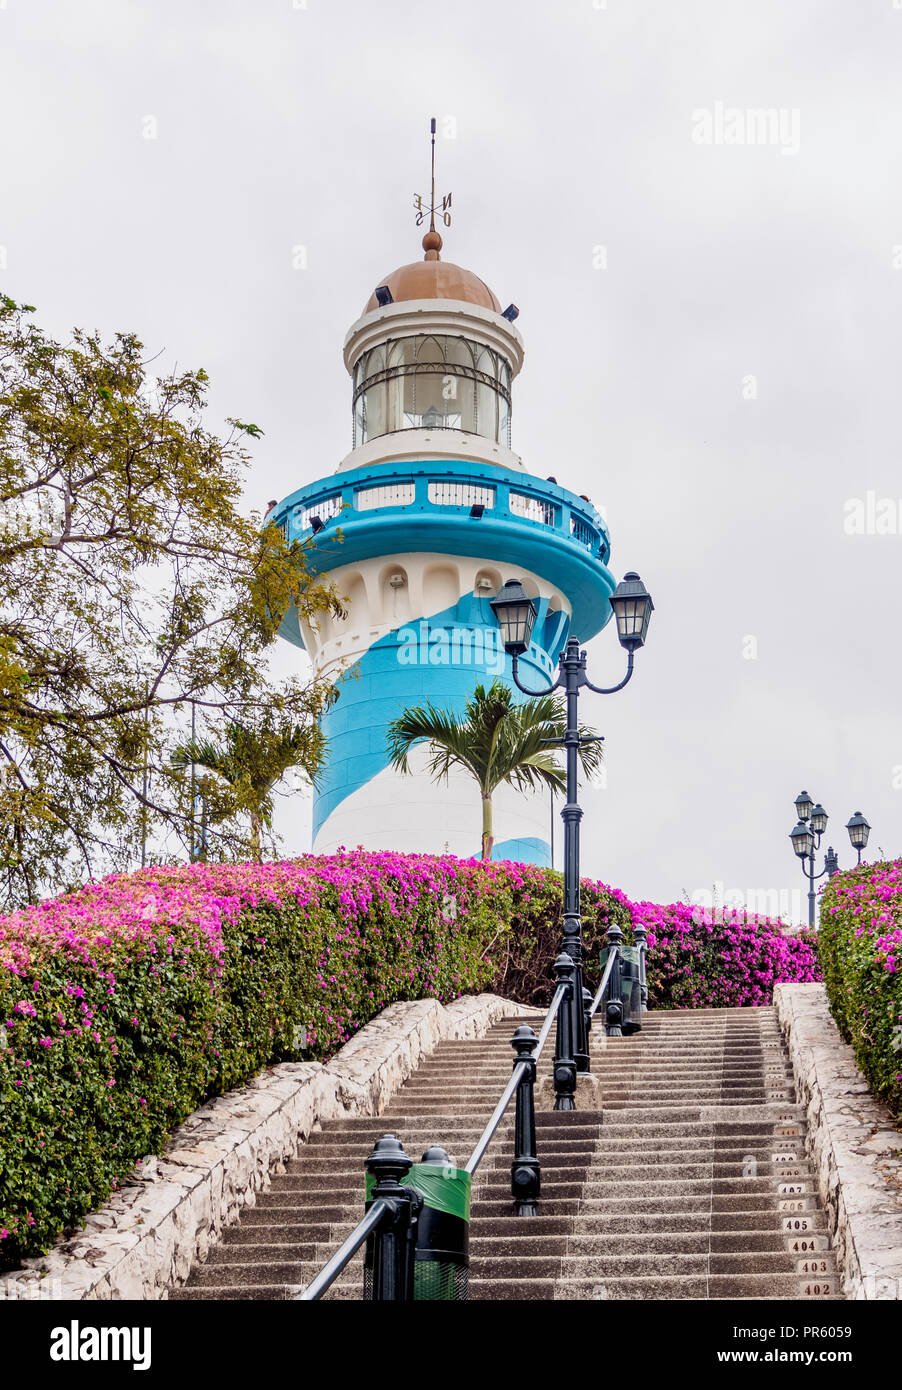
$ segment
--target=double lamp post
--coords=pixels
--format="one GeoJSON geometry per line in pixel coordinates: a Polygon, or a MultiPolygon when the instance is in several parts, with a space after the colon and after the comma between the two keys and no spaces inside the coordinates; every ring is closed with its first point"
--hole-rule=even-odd
{"type": "MultiPolygon", "coordinates": [[[[798,823],[790,835],[794,852],[801,862],[802,870],[809,882],[808,904],[809,927],[815,927],[815,882],[825,875],[832,878],[839,868],[838,857],[832,845],[825,851],[824,866],[820,873],[815,873],[815,853],[820,850],[821,839],[827,825],[828,814],[820,803],[814,804],[807,791],[803,790],[795,800],[798,823]]],[[[852,847],[857,851],[858,861],[860,866],[862,850],[866,847],[871,827],[859,810],[846,823],[852,847]]]]}
{"type": "MultiPolygon", "coordinates": [[[[562,739],[550,741],[564,746],[566,758],[566,801],[560,813],[564,824],[564,854],[563,955],[569,958],[572,986],[569,1057],[573,1059],[577,1073],[586,1073],[590,1070],[588,1039],[589,1022],[583,978],[583,951],[580,903],[579,827],[583,812],[578,800],[578,756],[581,743],[595,740],[595,735],[579,735],[578,698],[583,687],[597,694],[611,694],[624,688],[633,674],[635,652],[643,646],[654,604],[638,574],[629,571],[610,596],[620,643],[629,655],[625,677],[613,687],[601,688],[590,682],[586,673],[586,652],[581,650],[578,638],[570,636],[560,659],[557,678],[541,690],[530,689],[519,680],[518,658],[528,650],[537,609],[519,580],[507,581],[491,604],[498,621],[506,653],[511,657],[513,682],[527,697],[543,697],[560,688],[566,697],[566,730],[562,739]]],[[[622,931],[613,923],[607,934],[612,949],[622,941],[622,931]]],[[[621,1033],[615,1016],[608,1032],[621,1033]]]]}

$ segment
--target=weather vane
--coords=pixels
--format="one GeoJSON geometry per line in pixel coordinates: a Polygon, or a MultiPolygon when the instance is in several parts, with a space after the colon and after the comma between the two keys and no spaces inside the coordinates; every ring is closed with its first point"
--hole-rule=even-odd
{"type": "Polygon", "coordinates": [[[429,206],[425,206],[422,196],[418,194],[414,196],[414,205],[417,211],[416,220],[416,225],[420,226],[428,214],[430,218],[430,231],[435,231],[435,214],[439,212],[446,227],[451,226],[451,213],[452,195],[449,193],[442,198],[440,206],[436,206],[435,187],[435,142],[436,120],[433,116],[430,123],[431,135],[431,193],[429,206]]]}

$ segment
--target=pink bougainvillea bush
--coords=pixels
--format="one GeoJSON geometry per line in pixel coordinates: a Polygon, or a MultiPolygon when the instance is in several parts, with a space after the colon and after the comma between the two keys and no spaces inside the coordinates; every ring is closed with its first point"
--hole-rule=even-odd
{"type": "Polygon", "coordinates": [[[643,922],[647,928],[650,1007],[685,1008],[758,1006],[771,1003],[774,985],[779,982],[809,982],[819,979],[815,934],[806,930],[791,934],[779,920],[727,909],[703,909],[682,903],[663,906],[647,903],[630,904],[632,923],[643,922]]]}
{"type": "Polygon", "coordinates": [[[108,879],[0,922],[0,1260],[37,1252],[111,1193],[140,1157],[160,1150],[170,1130],[207,1099],[278,1060],[321,1057],[335,1050],[359,1026],[394,1000],[434,995],[444,1000],[486,986],[492,971],[482,956],[500,918],[510,917],[510,891],[505,870],[415,856],[358,853],[276,864],[153,869],[108,879]]]}
{"type": "MultiPolygon", "coordinates": [[[[241,1083],[269,1063],[325,1057],[390,1002],[432,996],[445,1000],[488,988],[527,1002],[548,1000],[551,964],[560,947],[561,878],[547,869],[428,856],[350,851],[280,863],[156,868],[105,879],[67,896],[0,919],[0,1264],[45,1250],[60,1230],[73,1228],[133,1170],[136,1161],[163,1148],[169,1132],[209,1097],[241,1083]]],[[[652,1004],[660,1008],[766,1003],[776,979],[813,979],[815,963],[809,941],[785,937],[779,922],[704,921],[696,908],[636,904],[600,883],[584,883],[587,981],[597,980],[598,949],[609,921],[619,921],[629,941],[634,921],[648,925],[652,1004]]]]}
{"type": "Polygon", "coordinates": [[[902,1115],[902,860],[862,866],[833,876],[822,895],[819,955],[831,1008],[844,1038],[852,1044],[858,1064],[875,1092],[902,1115]]]}
{"type": "MultiPolygon", "coordinates": [[[[609,922],[616,920],[623,930],[625,943],[633,942],[633,926],[640,922],[646,927],[648,948],[647,965],[651,1007],[665,1009],[757,1006],[770,1003],[776,982],[809,982],[819,979],[815,933],[790,931],[780,920],[726,909],[707,909],[683,903],[664,905],[632,901],[621,891],[591,880],[581,881],[585,973],[590,987],[598,983],[600,953],[609,922]]],[[[511,930],[492,953],[495,969],[492,986],[507,997],[538,1005],[549,1003],[553,990],[551,966],[561,947],[562,889],[561,874],[511,863],[513,907],[511,930]]]]}

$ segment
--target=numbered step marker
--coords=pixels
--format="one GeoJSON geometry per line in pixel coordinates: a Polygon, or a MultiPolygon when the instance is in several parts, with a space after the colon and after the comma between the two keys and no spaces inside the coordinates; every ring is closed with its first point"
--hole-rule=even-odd
{"type": "Polygon", "coordinates": [[[789,1253],[799,1256],[809,1255],[827,1250],[827,1241],[825,1236],[818,1234],[808,1234],[810,1235],[787,1238],[786,1244],[789,1253]]]}
{"type": "Polygon", "coordinates": [[[804,1216],[783,1217],[782,1230],[792,1233],[799,1232],[808,1232],[811,1228],[811,1218],[804,1216]]]}

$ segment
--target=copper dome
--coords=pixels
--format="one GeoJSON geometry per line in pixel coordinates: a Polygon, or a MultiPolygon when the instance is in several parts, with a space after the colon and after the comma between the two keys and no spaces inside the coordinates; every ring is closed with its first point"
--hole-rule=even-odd
{"type": "MultiPolygon", "coordinates": [[[[471,303],[501,313],[500,302],[484,281],[468,270],[449,262],[442,262],[438,254],[442,244],[440,236],[432,229],[422,240],[426,253],[424,260],[411,263],[400,267],[378,282],[378,286],[387,285],[395,302],[428,299],[444,299],[471,303]]],[[[374,291],[365,307],[364,313],[369,313],[379,307],[374,291]]]]}

